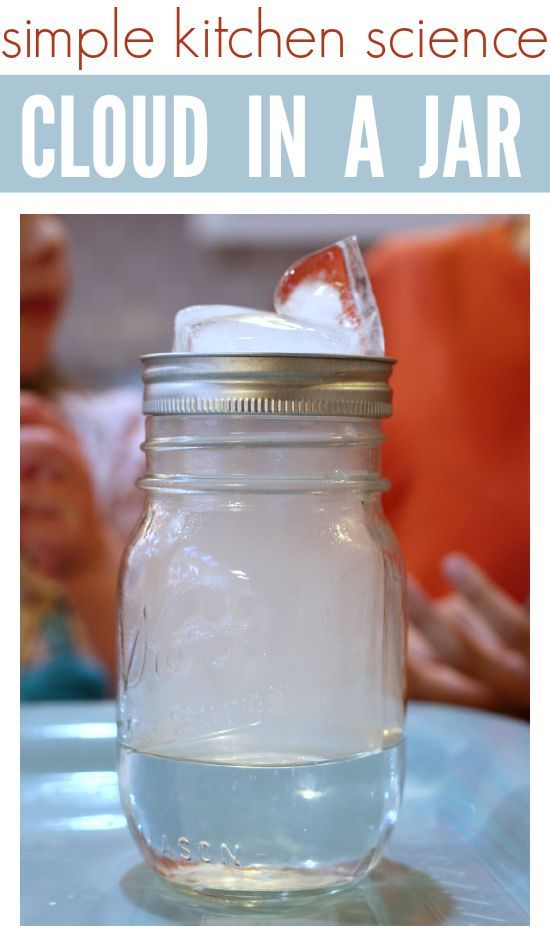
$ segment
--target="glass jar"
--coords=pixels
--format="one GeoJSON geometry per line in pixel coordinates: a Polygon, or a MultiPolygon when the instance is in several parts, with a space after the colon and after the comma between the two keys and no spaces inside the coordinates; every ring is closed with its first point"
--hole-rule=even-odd
{"type": "Polygon", "coordinates": [[[212,894],[285,894],[299,890],[333,889],[361,877],[377,860],[397,817],[403,781],[404,574],[398,545],[385,519],[379,494],[389,485],[380,477],[380,418],[391,412],[390,359],[312,356],[239,356],[159,355],[144,358],[147,473],[139,483],[147,492],[146,510],[125,554],[120,582],[119,685],[119,777],[122,800],[130,828],[147,862],[171,882],[212,894]]]}

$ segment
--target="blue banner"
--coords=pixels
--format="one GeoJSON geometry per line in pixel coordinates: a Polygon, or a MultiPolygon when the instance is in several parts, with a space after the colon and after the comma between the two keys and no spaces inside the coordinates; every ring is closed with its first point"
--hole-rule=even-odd
{"type": "Polygon", "coordinates": [[[550,188],[550,136],[548,128],[549,76],[535,76],[171,76],[32,76],[0,77],[2,144],[0,151],[0,189],[9,192],[110,191],[125,192],[548,192],[550,188]]]}

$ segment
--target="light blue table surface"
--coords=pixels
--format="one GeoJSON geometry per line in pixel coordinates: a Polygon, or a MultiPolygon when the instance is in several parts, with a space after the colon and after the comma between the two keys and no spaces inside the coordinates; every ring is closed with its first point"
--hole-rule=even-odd
{"type": "Polygon", "coordinates": [[[528,819],[529,729],[523,722],[480,712],[426,704],[410,704],[407,725],[407,776],[402,809],[394,835],[379,866],[365,880],[343,892],[260,906],[235,905],[183,894],[158,878],[145,866],[131,838],[120,807],[115,769],[114,704],[106,703],[32,704],[22,707],[22,883],[22,925],[525,925],[529,923],[528,819]]]}

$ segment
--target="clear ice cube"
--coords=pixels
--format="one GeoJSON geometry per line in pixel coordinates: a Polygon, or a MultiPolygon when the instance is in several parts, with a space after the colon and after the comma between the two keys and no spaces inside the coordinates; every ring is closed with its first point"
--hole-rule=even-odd
{"type": "Polygon", "coordinates": [[[204,305],[187,307],[176,314],[173,351],[216,354],[227,353],[295,353],[357,355],[382,355],[384,351],[382,327],[367,273],[355,237],[348,238],[298,261],[286,271],[275,291],[275,313],[224,305],[204,305]]]}
{"type": "Polygon", "coordinates": [[[360,354],[356,336],[350,332],[343,333],[338,325],[309,322],[269,312],[222,305],[189,306],[176,314],[173,351],[207,354],[289,353],[328,354],[360,354]]]}
{"type": "Polygon", "coordinates": [[[379,312],[362,256],[355,235],[349,237],[299,260],[289,267],[278,284],[274,297],[275,309],[280,315],[296,317],[301,321],[320,326],[332,326],[334,330],[340,329],[342,334],[351,332],[355,338],[357,354],[368,355],[384,355],[384,337],[379,312]]]}

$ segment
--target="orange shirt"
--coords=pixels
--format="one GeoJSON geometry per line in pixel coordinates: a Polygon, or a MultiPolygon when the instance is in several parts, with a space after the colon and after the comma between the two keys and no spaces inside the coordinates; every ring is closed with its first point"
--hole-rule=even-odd
{"type": "Polygon", "coordinates": [[[392,482],[392,490],[384,496],[385,509],[402,545],[408,570],[434,595],[448,590],[438,568],[441,557],[449,551],[462,551],[474,558],[491,577],[519,600],[527,600],[529,575],[529,266],[514,246],[512,224],[506,222],[438,235],[391,239],[375,248],[366,259],[381,313],[386,339],[386,352],[398,360],[393,373],[394,418],[385,425],[387,440],[383,450],[383,470],[392,482]]]}

